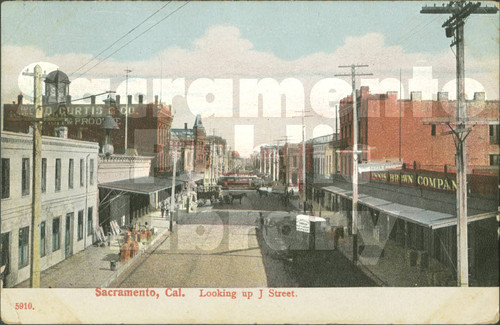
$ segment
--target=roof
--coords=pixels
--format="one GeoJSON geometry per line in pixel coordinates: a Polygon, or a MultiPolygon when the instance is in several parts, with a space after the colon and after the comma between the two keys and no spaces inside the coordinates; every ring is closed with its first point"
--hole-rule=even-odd
{"type": "Polygon", "coordinates": [[[52,83],[65,83],[69,84],[70,82],[68,76],[63,72],[59,70],[56,70],[51,72],[46,76],[45,81],[45,82],[52,83]]]}
{"type": "MultiPolygon", "coordinates": [[[[143,178],[129,179],[112,182],[104,183],[99,184],[98,187],[103,189],[116,190],[139,194],[151,194],[160,191],[168,189],[172,187],[172,178],[161,178],[148,176],[143,178]]],[[[184,183],[183,181],[176,179],[176,186],[184,183]]]]}
{"type": "Polygon", "coordinates": [[[201,116],[202,115],[198,114],[195,119],[194,128],[204,128],[204,127],[201,120],[201,116]]]}
{"type": "MultiPolygon", "coordinates": [[[[358,198],[359,203],[378,210],[392,216],[406,220],[413,223],[433,229],[437,229],[445,227],[452,226],[457,224],[457,219],[455,215],[399,204],[364,194],[360,194],[358,198]]],[[[352,198],[352,190],[348,190],[333,186],[322,187],[325,190],[350,199],[352,198]]],[[[497,213],[492,212],[468,216],[468,222],[476,221],[495,216],[497,213]]]]}
{"type": "Polygon", "coordinates": [[[183,129],[171,129],[171,135],[178,138],[186,138],[193,137],[194,134],[193,129],[185,129],[181,128],[183,129]]]}
{"type": "Polygon", "coordinates": [[[175,177],[177,178],[175,179],[183,182],[187,182],[191,181],[195,182],[198,181],[203,180],[204,176],[204,174],[203,173],[199,173],[197,174],[183,174],[179,176],[175,177]]]}

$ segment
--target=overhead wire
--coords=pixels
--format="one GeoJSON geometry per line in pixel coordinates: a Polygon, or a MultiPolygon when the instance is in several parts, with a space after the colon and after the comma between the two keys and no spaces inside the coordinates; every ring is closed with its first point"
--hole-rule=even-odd
{"type": "Polygon", "coordinates": [[[113,52],[88,69],[84,72],[80,74],[77,78],[79,78],[87,73],[102,63],[110,57],[115,54],[122,49],[127,46],[134,41],[159,24],[168,18],[188,4],[191,2],[187,0],[184,4],[177,8],[166,16],[141,33],[136,36],[128,42],[123,45],[113,52]]]}
{"type": "Polygon", "coordinates": [[[82,69],[82,68],[86,66],[90,63],[95,60],[102,54],[111,48],[120,41],[129,35],[138,28],[162,10],[172,2],[172,1],[173,0],[169,1],[146,18],[115,41],[100,52],[91,59],[77,69],[68,75],[71,76],[82,69]]]}

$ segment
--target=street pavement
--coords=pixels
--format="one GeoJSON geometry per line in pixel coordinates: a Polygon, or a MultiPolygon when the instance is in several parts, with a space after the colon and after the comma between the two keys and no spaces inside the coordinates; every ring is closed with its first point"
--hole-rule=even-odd
{"type": "Polygon", "coordinates": [[[316,251],[299,251],[292,260],[280,253],[280,240],[275,227],[269,227],[266,233],[259,225],[259,216],[281,219],[288,217],[291,221],[298,211],[282,211],[283,205],[274,197],[261,197],[255,192],[248,191],[242,202],[236,201],[231,204],[217,205],[210,209],[203,209],[193,214],[180,214],[174,231],[156,250],[145,256],[143,261],[110,285],[117,287],[143,287],[147,286],[166,287],[334,287],[357,286],[375,286],[374,282],[337,251],[332,250],[316,251]]]}

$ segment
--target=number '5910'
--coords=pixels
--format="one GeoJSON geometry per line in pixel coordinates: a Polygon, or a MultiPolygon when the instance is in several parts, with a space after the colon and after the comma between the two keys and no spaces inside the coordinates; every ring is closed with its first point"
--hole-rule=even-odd
{"type": "Polygon", "coordinates": [[[32,310],[34,309],[31,302],[27,303],[25,302],[23,303],[15,303],[15,309],[17,310],[21,310],[25,309],[28,310],[32,310]]]}

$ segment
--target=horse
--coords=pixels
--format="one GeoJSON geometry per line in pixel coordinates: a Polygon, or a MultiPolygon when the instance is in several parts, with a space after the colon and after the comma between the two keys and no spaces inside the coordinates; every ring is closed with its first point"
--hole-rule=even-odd
{"type": "Polygon", "coordinates": [[[231,198],[231,204],[233,203],[234,199],[239,199],[239,203],[241,204],[241,201],[243,197],[246,197],[246,193],[241,193],[239,194],[229,194],[231,198]]]}
{"type": "Polygon", "coordinates": [[[258,190],[257,188],[257,191],[259,195],[259,197],[262,197],[263,195],[267,197],[269,192],[267,190],[263,190],[259,188],[258,190]]]}

